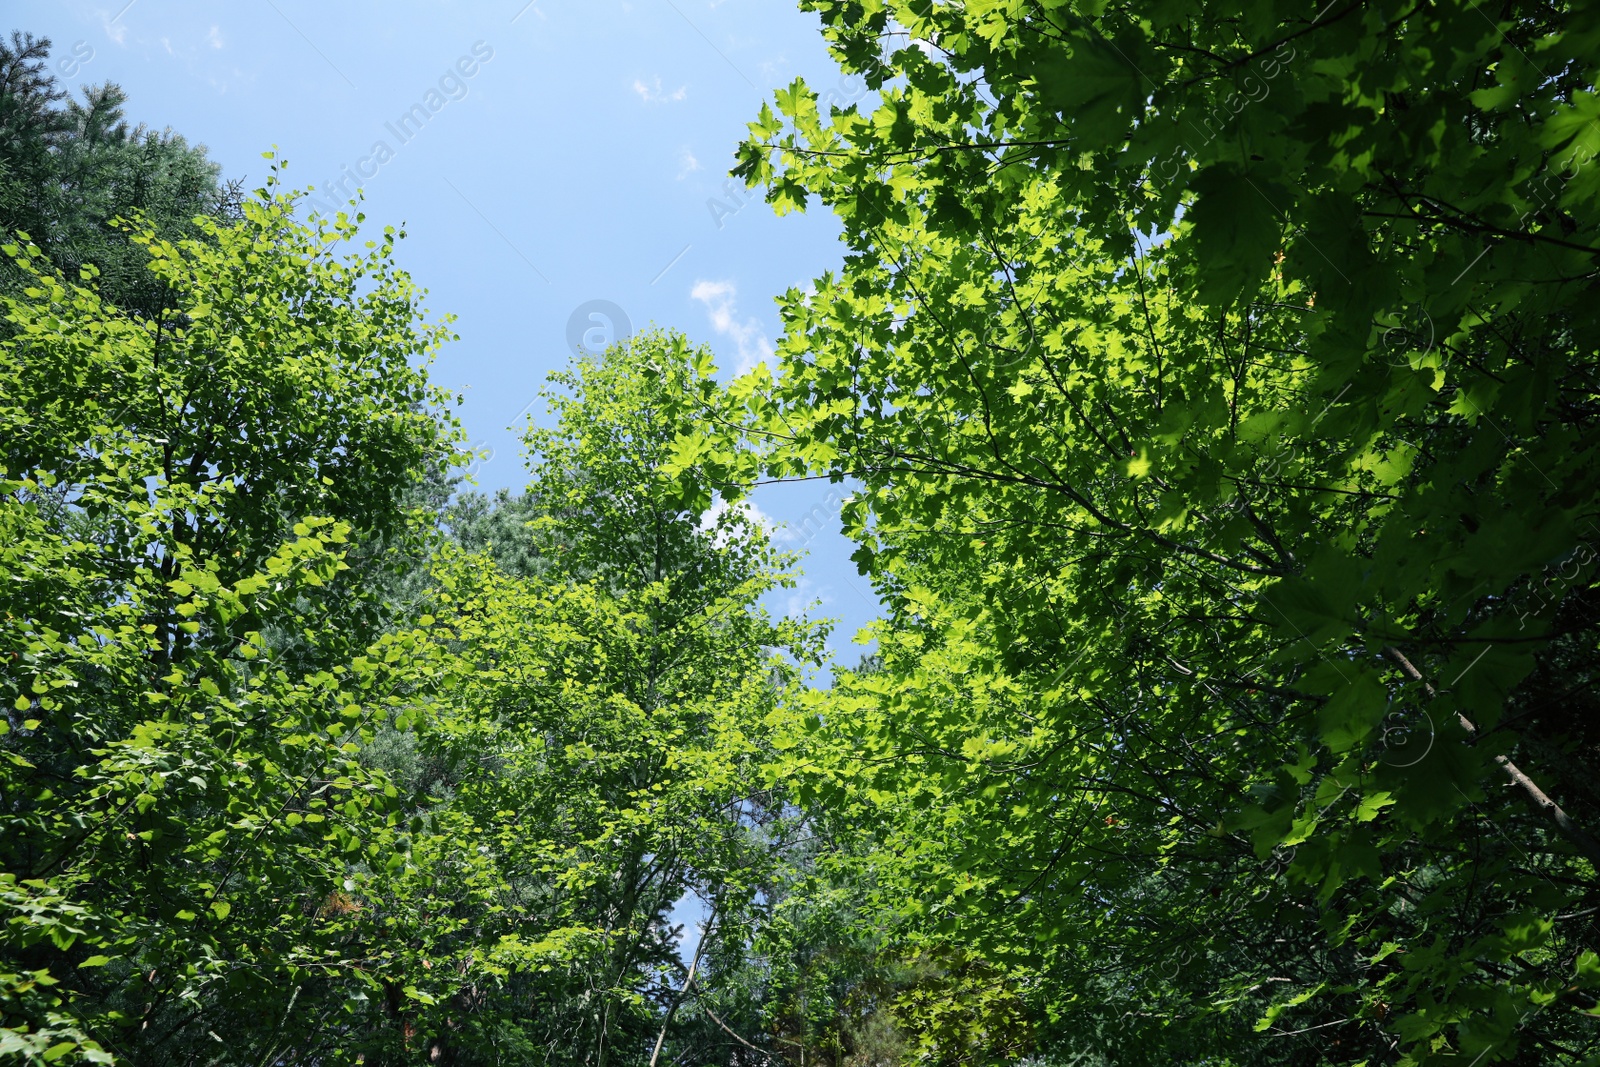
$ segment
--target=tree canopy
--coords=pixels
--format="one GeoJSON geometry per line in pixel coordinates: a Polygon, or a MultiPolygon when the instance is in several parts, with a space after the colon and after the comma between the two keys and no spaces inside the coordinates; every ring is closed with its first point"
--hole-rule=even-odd
{"type": "Polygon", "coordinates": [[[523,493],[455,494],[464,436],[426,364],[451,334],[397,262],[398,231],[363,242],[359,209],[307,224],[278,178],[234,204],[198,149],[123,129],[114,86],[65,106],[31,37],[0,50],[0,198],[12,284],[0,298],[0,680],[0,1062],[948,1066],[972,1064],[1441,1065],[1589,1063],[1600,1053],[1600,735],[1597,731],[1596,301],[1600,29],[1573,5],[1331,3],[1317,11],[1229,0],[1113,7],[1062,0],[806,0],[839,64],[873,93],[846,106],[796,80],[754,118],[736,170],[780,211],[829,210],[843,225],[843,266],[780,298],[784,329],[773,363],[728,382],[684,334],[652,329],[556,373],[526,440],[531,479],[523,493]],[[763,482],[830,479],[848,493],[841,523],[883,604],[874,653],[851,671],[826,661],[827,624],[764,608],[799,572],[744,499],[763,482]]]}
{"type": "Polygon", "coordinates": [[[720,449],[717,434],[684,440],[678,456],[729,480],[824,474],[859,485],[844,518],[891,613],[879,635],[885,668],[817,697],[820,725],[791,766],[816,804],[855,809],[894,843],[872,853],[925,937],[956,935],[1007,966],[1068,1043],[1088,1042],[1114,1062],[1438,1062],[1581,1058],[1591,1042],[1597,958],[1588,909],[1597,859],[1588,691],[1594,639],[1593,301],[1596,244],[1593,32],[1561,4],[1491,14],[1472,5],[1353,4],[1293,15],[1263,4],[814,3],[837,59],[880,94],[875,109],[830,108],[798,81],[753,123],[739,170],[782,212],[820,199],[846,226],[846,267],[786,296],[777,375],[742,384],[718,422],[739,422],[763,455],[720,449]]]}
{"type": "MultiPolygon", "coordinates": [[[[126,310],[152,317],[168,304],[169,294],[147,269],[144,252],[129,242],[118,220],[136,214],[168,240],[197,235],[195,216],[236,219],[241,195],[240,182],[223,182],[220,167],[208,159],[204,145],[193,145],[171,130],[130,124],[125,115],[126,93],[114,83],[85,87],[80,101],[60,87],[48,61],[53,42],[14,31],[9,42],[0,43],[0,233],[25,232],[55,265],[73,277],[81,266],[91,264],[100,271],[100,291],[126,310]]],[[[24,281],[6,265],[0,265],[0,281],[10,286],[24,281]]]]}

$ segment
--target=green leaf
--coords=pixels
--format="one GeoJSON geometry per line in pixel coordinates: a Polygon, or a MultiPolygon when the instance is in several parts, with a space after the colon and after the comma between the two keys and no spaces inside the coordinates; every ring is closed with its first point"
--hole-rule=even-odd
{"type": "Polygon", "coordinates": [[[1192,225],[1198,283],[1197,294],[1207,305],[1225,309],[1267,276],[1275,253],[1281,246],[1284,212],[1291,199],[1283,189],[1261,177],[1233,166],[1213,166],[1196,173],[1189,182],[1197,197],[1185,218],[1192,225]]]}

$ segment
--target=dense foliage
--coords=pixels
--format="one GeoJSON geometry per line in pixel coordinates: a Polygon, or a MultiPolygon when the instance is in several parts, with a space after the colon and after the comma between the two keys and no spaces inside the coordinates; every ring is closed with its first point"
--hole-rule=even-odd
{"type": "MultiPolygon", "coordinates": [[[[782,210],[819,198],[843,221],[852,251],[842,272],[786,296],[778,377],[741,383],[738,409],[719,413],[766,447],[765,473],[856,479],[845,519],[891,612],[880,635],[883,668],[817,698],[819,727],[791,764],[809,803],[877,828],[865,857],[920,938],[959,937],[1005,970],[1065,1048],[1089,1048],[1115,1062],[1578,1062],[1593,1054],[1597,947],[1594,761],[1595,258],[1599,251],[1594,26],[1565,5],[1331,3],[1321,12],[1233,2],[1110,7],[1059,1],[816,3],[835,56],[880,93],[875,110],[819,108],[798,82],[752,125],[740,170],[782,210]]],[[[713,464],[734,484],[756,478],[753,462],[703,435],[683,442],[679,460],[713,464]]]]}
{"type": "MultiPolygon", "coordinates": [[[[220,168],[208,159],[205,150],[171,131],[130,125],[124,116],[125,92],[113,82],[86,88],[81,102],[59,86],[49,60],[52,41],[13,31],[9,43],[0,39],[0,233],[26,233],[55,265],[74,278],[82,265],[93,264],[100,270],[100,291],[120,307],[150,318],[168,305],[170,295],[145,267],[146,257],[117,222],[137,213],[164,238],[175,239],[197,235],[194,217],[238,218],[239,184],[220,181],[220,168]]],[[[0,283],[12,288],[24,279],[0,263],[0,283]]]]}
{"type": "Polygon", "coordinates": [[[64,106],[31,37],[0,48],[0,221],[10,233],[0,359],[0,1062],[593,1064],[1583,1064],[1600,1055],[1600,743],[1596,713],[1596,257],[1600,255],[1600,29],[1569,5],[1331,3],[1317,12],[1232,0],[1119,8],[1061,0],[807,0],[839,62],[876,95],[828,110],[798,81],[753,123],[738,170],[782,211],[823,205],[844,224],[844,267],[785,295],[777,364],[721,386],[710,354],[674,332],[649,332],[553,375],[524,493],[455,494],[462,435],[425,365],[449,334],[396,263],[397,232],[361,244],[359,214],[304,224],[276,179],[241,203],[182,139],[124,130],[114,86],[64,106]],[[821,675],[825,626],[769,616],[761,598],[794,582],[794,564],[740,500],[757,482],[803,478],[847,484],[844,526],[885,607],[871,658],[821,675]]]}
{"type": "Polygon", "coordinates": [[[416,320],[418,292],[391,266],[394,235],[341,259],[333,253],[355,235],[353,222],[313,231],[292,220],[289,199],[269,187],[233,227],[201,221],[204,237],[169,244],[147,229],[131,234],[174,303],[154,321],[106,303],[88,266],[79,282],[60,278],[33,245],[6,248],[29,286],[6,304],[4,388],[4,675],[8,693],[3,790],[7,1045],[47,1043],[69,1021],[133,1060],[165,1056],[164,1042],[228,1025],[206,1011],[283,1014],[281,977],[319,958],[339,933],[317,922],[319,901],[345,879],[349,856],[386,857],[392,835],[384,815],[394,788],[353,758],[399,691],[385,660],[359,656],[376,632],[373,607],[344,558],[350,536],[401,545],[414,525],[403,490],[454,458],[453,425],[422,409],[440,401],[411,361],[433,351],[443,332],[416,320]]]}

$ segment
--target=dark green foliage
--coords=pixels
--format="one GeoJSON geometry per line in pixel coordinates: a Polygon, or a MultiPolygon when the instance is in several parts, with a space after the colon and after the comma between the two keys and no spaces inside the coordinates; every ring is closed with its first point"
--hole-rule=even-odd
{"type": "Polygon", "coordinates": [[[475,492],[462,493],[451,504],[446,519],[451,538],[465,550],[472,553],[486,553],[504,573],[523,578],[540,578],[556,566],[556,561],[540,550],[540,539],[529,526],[545,514],[531,493],[512,494],[509,490],[500,489],[491,497],[475,492]]]}
{"type": "MultiPolygon", "coordinates": [[[[141,218],[162,238],[174,240],[197,235],[192,219],[201,215],[230,220],[239,217],[239,183],[222,183],[219,166],[207,159],[204,146],[191,145],[179,134],[130,125],[123,111],[128,98],[114,83],[85,88],[81,102],[58,86],[48,64],[51,41],[13,32],[10,43],[0,41],[0,234],[26,233],[56,267],[72,278],[90,263],[100,271],[100,292],[110,303],[149,319],[171,304],[172,292],[147,269],[147,255],[115,220],[141,218]]],[[[0,278],[11,289],[23,281],[7,262],[0,278]]]]}

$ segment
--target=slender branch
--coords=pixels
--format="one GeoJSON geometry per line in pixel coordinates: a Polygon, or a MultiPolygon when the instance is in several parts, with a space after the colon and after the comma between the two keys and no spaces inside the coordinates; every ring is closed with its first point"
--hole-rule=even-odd
{"type": "Polygon", "coordinates": [[[649,1067],[656,1067],[657,1063],[666,1035],[676,1011],[694,980],[699,961],[717,917],[717,913],[714,909],[702,930],[696,949],[685,979],[669,1007],[656,1041],[649,1063],[649,1067]]]}
{"type": "MultiPolygon", "coordinates": [[[[1520,789],[1535,807],[1551,820],[1559,832],[1584,854],[1591,862],[1600,868],[1600,843],[1570,818],[1564,810],[1504,754],[1496,754],[1493,761],[1505,772],[1511,783],[1520,789]]],[[[1437,696],[1435,688],[1425,680],[1420,671],[1396,648],[1389,646],[1383,651],[1412,680],[1422,684],[1430,697],[1437,696]]],[[[1455,716],[1470,738],[1477,738],[1478,728],[1458,711],[1455,716]]]]}
{"type": "Polygon", "coordinates": [[[770,1053],[749,1042],[734,1031],[707,1006],[702,1002],[700,1007],[708,1017],[730,1036],[741,1044],[771,1061],[776,1058],[770,1053]]]}

